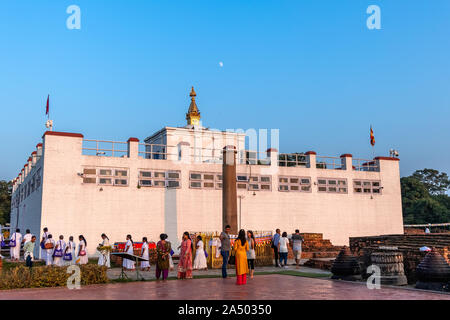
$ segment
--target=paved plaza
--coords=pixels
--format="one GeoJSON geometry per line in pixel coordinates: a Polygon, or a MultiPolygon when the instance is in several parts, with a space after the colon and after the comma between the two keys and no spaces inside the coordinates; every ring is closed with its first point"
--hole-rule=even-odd
{"type": "Polygon", "coordinates": [[[0,291],[0,299],[39,300],[154,300],[263,300],[271,299],[300,300],[435,300],[443,299],[450,300],[450,295],[411,289],[384,287],[378,290],[369,290],[364,283],[359,283],[274,274],[272,275],[258,275],[244,286],[237,286],[234,278],[223,279],[219,278],[209,278],[186,280],[148,281],[87,286],[77,290],[70,290],[65,288],[26,289],[7,291],[0,291]],[[283,293],[274,295],[274,292],[283,293]]]}

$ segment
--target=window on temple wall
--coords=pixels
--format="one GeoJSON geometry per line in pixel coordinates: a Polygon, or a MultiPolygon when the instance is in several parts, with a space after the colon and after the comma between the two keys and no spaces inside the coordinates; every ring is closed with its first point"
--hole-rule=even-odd
{"type": "Polygon", "coordinates": [[[84,168],[83,171],[83,184],[95,184],[97,181],[97,176],[96,178],[97,172],[95,168],[84,168]]]}
{"type": "Polygon", "coordinates": [[[380,181],[366,180],[353,180],[353,185],[354,193],[361,194],[381,194],[381,189],[382,189],[380,181]]]}
{"type": "Polygon", "coordinates": [[[153,171],[141,170],[139,173],[139,185],[142,187],[156,187],[165,188],[163,187],[172,188],[180,188],[180,181],[181,173],[178,171],[153,171]]]}
{"type": "Polygon", "coordinates": [[[329,178],[318,178],[318,192],[329,193],[335,193],[344,194],[348,193],[347,179],[329,178]]]}
{"type": "Polygon", "coordinates": [[[36,174],[34,174],[31,181],[31,192],[34,192],[35,190],[35,184],[36,178],[36,174]]]}
{"type": "Polygon", "coordinates": [[[27,198],[31,193],[31,181],[28,181],[27,187],[28,185],[27,190],[28,188],[27,193],[27,198]]]}
{"type": "Polygon", "coordinates": [[[278,190],[281,191],[286,192],[290,191],[297,192],[311,192],[311,180],[309,177],[287,176],[279,176],[278,178],[279,186],[278,190]]]}

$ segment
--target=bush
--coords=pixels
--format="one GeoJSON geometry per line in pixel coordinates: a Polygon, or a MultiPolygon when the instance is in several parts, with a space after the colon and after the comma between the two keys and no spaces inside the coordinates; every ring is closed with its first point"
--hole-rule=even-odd
{"type": "MultiPolygon", "coordinates": [[[[50,287],[67,286],[67,279],[71,276],[67,272],[67,267],[46,266],[38,267],[33,267],[32,270],[24,266],[18,266],[8,271],[4,272],[0,280],[0,290],[24,288],[35,288],[50,287]]],[[[99,284],[108,282],[107,273],[106,275],[107,268],[103,266],[93,265],[81,265],[81,285],[99,284]]]]}

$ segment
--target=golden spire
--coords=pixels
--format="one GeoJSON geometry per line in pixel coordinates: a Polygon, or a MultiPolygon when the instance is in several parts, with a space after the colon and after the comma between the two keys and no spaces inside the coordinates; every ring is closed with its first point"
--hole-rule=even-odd
{"type": "Polygon", "coordinates": [[[195,101],[196,93],[194,89],[194,87],[193,86],[190,93],[191,101],[188,112],[186,115],[187,124],[190,125],[198,125],[200,120],[200,113],[197,106],[195,101]]]}

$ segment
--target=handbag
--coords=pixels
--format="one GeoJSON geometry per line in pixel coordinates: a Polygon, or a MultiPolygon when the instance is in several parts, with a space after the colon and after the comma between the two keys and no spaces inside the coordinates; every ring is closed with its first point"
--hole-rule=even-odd
{"type": "Polygon", "coordinates": [[[42,240],[40,243],[40,247],[43,249],[45,249],[45,240],[42,240]]]}
{"type": "Polygon", "coordinates": [[[62,250],[58,249],[54,251],[53,256],[54,257],[62,257],[63,255],[62,250]]]}
{"type": "Polygon", "coordinates": [[[65,261],[72,261],[72,255],[69,251],[69,253],[65,253],[63,259],[65,261]]]}
{"type": "Polygon", "coordinates": [[[51,243],[46,243],[45,245],[45,249],[53,249],[54,247],[53,243],[49,242],[51,243]]]}
{"type": "Polygon", "coordinates": [[[86,255],[86,251],[84,250],[80,250],[79,252],[79,256],[85,256],[86,255]]]}
{"type": "Polygon", "coordinates": [[[235,260],[235,256],[236,255],[232,254],[229,259],[228,264],[233,265],[235,265],[236,261],[235,260]]]}
{"type": "Polygon", "coordinates": [[[204,250],[205,256],[207,259],[208,255],[208,254],[206,250],[204,250]]]}
{"type": "Polygon", "coordinates": [[[9,247],[12,248],[16,247],[16,236],[14,233],[14,241],[12,238],[9,243],[9,247]]]}

